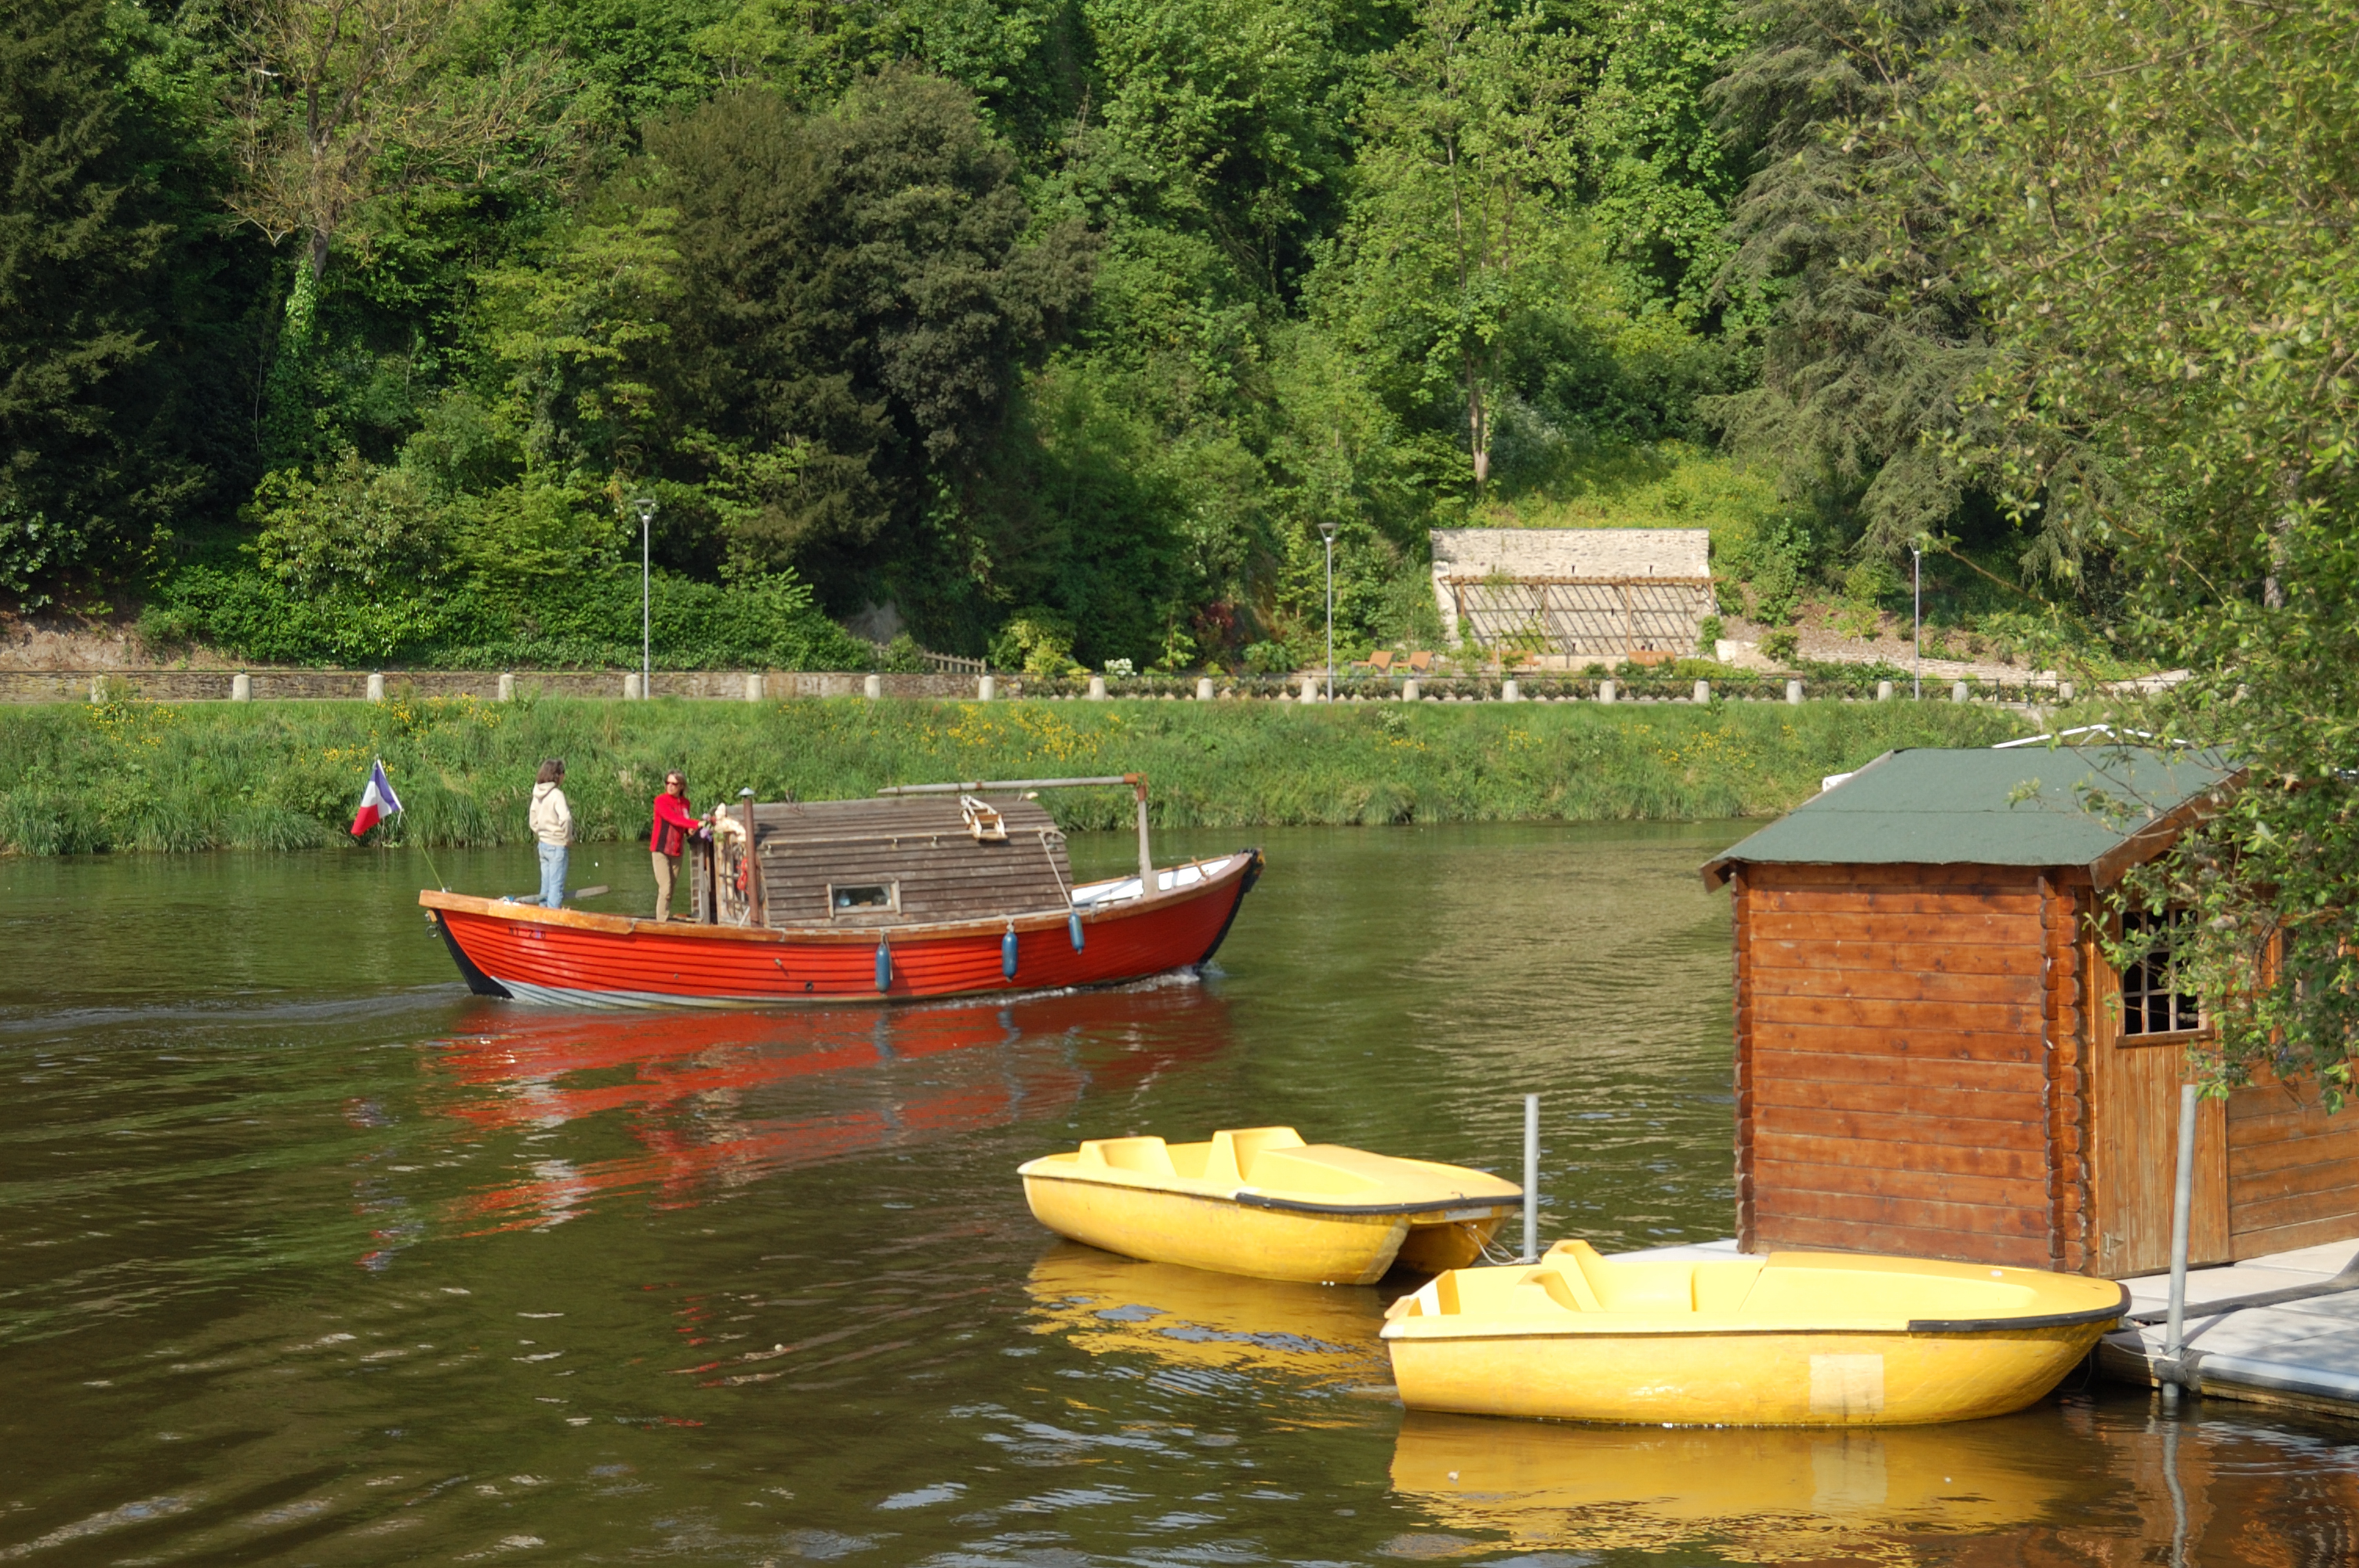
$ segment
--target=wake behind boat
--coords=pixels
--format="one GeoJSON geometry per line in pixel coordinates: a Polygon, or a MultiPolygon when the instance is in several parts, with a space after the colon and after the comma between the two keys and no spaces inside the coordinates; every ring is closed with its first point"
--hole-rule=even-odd
{"type": "Polygon", "coordinates": [[[1151,862],[1144,776],[906,785],[871,799],[745,805],[716,815],[710,842],[691,846],[691,918],[661,922],[429,890],[419,896],[471,989],[479,994],[546,1003],[632,1007],[765,1005],[936,998],[1121,983],[1201,966],[1212,958],[1263,864],[1256,849],[1158,868],[1151,862]],[[1062,832],[1032,795],[1044,788],[1126,784],[1136,799],[1139,874],[1075,884],[1062,832]]]}

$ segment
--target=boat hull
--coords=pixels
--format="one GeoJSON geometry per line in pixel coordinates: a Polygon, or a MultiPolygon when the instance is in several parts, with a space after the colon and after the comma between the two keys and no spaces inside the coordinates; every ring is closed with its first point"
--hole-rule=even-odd
{"type": "Polygon", "coordinates": [[[1831,1331],[1537,1335],[1389,1340],[1396,1379],[1403,1403],[1414,1410],[1607,1422],[1780,1426],[1912,1425],[1991,1417],[2020,1410],[2045,1396],[2085,1355],[2109,1325],[2094,1324],[1968,1332],[1868,1333],[1831,1331]]]}
{"type": "Polygon", "coordinates": [[[614,1007],[760,1006],[904,1000],[1118,984],[1201,965],[1212,959],[1260,868],[1259,853],[1249,850],[1201,863],[1201,874],[1160,872],[1166,891],[1082,911],[1078,917],[1083,942],[1075,947],[1065,910],[899,929],[749,928],[636,919],[429,891],[419,895],[471,988],[479,993],[554,1005],[614,1007]],[[1016,974],[1005,972],[1004,941],[1011,928],[1018,940],[1016,974]]]}
{"type": "Polygon", "coordinates": [[[1472,1261],[1506,1216],[1504,1207],[1464,1218],[1444,1209],[1417,1214],[1327,1214],[1248,1206],[1230,1199],[1163,1190],[1026,1174],[1027,1201],[1040,1223],[1066,1238],[1125,1256],[1224,1273],[1310,1283],[1369,1284],[1382,1278],[1397,1260],[1422,1268],[1455,1267],[1472,1261]]]}

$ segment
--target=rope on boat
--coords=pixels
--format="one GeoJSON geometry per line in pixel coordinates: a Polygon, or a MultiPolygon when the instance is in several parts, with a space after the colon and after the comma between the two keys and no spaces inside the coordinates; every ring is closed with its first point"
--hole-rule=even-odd
{"type": "Polygon", "coordinates": [[[1052,838],[1057,842],[1068,842],[1060,830],[1051,827],[1036,831],[1060,893],[1068,907],[1068,934],[1071,947],[1077,953],[1084,948],[1084,933],[1071,894],[1063,882],[1049,845],[1052,838]]]}

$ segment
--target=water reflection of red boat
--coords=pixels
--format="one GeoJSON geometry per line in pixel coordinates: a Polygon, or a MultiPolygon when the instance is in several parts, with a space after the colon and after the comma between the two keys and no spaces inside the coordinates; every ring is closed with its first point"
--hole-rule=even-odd
{"type": "Polygon", "coordinates": [[[601,1196],[646,1191],[660,1205],[687,1204],[784,1170],[1062,1113],[1093,1084],[1140,1076],[1175,1060],[1216,1054],[1226,1041],[1224,1004],[1193,982],[1119,990],[1058,993],[996,1003],[762,1015],[538,1018],[496,1014],[496,1027],[451,1038],[436,1065],[452,1092],[436,1108],[486,1134],[547,1130],[619,1112],[637,1151],[585,1162],[544,1157],[516,1179],[474,1192],[449,1206],[448,1218],[470,1230],[525,1228],[571,1218],[601,1196]],[[895,1066],[929,1063],[920,1085],[895,1066]]]}
{"type": "Polygon", "coordinates": [[[693,918],[661,922],[428,890],[419,896],[470,987],[479,994],[540,1002],[614,1007],[731,1006],[894,1000],[1116,984],[1209,963],[1262,867],[1253,849],[1157,870],[1148,857],[1144,779],[1122,778],[913,787],[973,793],[747,806],[714,816],[712,838],[691,857],[693,918]],[[1140,874],[1076,885],[1061,835],[1026,785],[1127,784],[1138,795],[1140,874]]]}

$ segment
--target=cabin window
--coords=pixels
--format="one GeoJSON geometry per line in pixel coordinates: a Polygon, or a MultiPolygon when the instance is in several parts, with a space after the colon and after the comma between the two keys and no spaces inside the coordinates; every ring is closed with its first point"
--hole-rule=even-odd
{"type": "Polygon", "coordinates": [[[2177,964],[2177,946],[2188,921],[2184,911],[2170,911],[2158,916],[2133,911],[2123,915],[2125,941],[2135,943],[2145,938],[2145,956],[2124,969],[2121,979],[2122,1032],[2127,1037],[2193,1031],[2202,1026],[2199,999],[2182,989],[2177,964]]]}
{"type": "Polygon", "coordinates": [[[829,904],[831,915],[889,913],[897,913],[899,906],[897,881],[885,883],[829,884],[829,904]]]}

